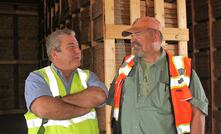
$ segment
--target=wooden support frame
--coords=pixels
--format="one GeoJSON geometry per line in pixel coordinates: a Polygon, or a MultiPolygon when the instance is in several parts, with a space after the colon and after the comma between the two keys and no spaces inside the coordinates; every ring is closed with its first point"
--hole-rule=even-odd
{"type": "Polygon", "coordinates": [[[208,7],[209,21],[209,36],[210,48],[209,53],[210,51],[210,70],[211,78],[210,76],[211,88],[211,100],[208,101],[212,101],[211,106],[212,110],[210,119],[211,117],[212,119],[211,118],[212,124],[211,125],[212,129],[211,127],[212,134],[215,134],[216,132],[216,126],[215,128],[216,123],[215,123],[216,121],[214,117],[215,117],[214,114],[215,116],[214,112],[218,110],[218,109],[215,104],[215,90],[214,92],[215,88],[215,83],[214,83],[217,79],[214,73],[215,67],[215,66],[214,62],[211,61],[214,61],[214,53],[216,50],[213,44],[212,33],[212,28],[213,30],[212,25],[214,20],[212,16],[212,4],[211,6],[212,0],[208,0],[208,5],[209,3],[208,7]]]}
{"type": "MultiPolygon", "coordinates": [[[[105,83],[109,89],[109,87],[111,82],[114,76],[115,70],[115,51],[112,50],[115,50],[115,40],[113,39],[108,39],[106,33],[104,31],[104,69],[105,77],[104,75],[105,83]],[[109,51],[110,50],[112,51],[109,51]]],[[[106,31],[106,24],[114,24],[114,0],[105,0],[103,4],[104,10],[104,21],[105,25],[104,30],[105,31],[106,31]]],[[[110,120],[111,114],[111,106],[106,106],[105,113],[106,111],[106,134],[111,134],[111,118],[110,120]]]]}
{"type": "MultiPolygon", "coordinates": [[[[209,18],[208,22],[209,28],[208,32],[209,36],[209,50],[206,51],[209,52],[210,59],[210,78],[206,79],[209,81],[210,81],[211,100],[208,101],[211,102],[211,106],[208,108],[211,108],[211,115],[208,115],[207,118],[211,118],[211,122],[210,127],[211,127],[208,132],[205,133],[210,134],[214,134],[216,133],[215,128],[215,124],[214,111],[217,111],[218,109],[215,104],[214,91],[215,86],[214,82],[216,79],[214,72],[214,52],[216,51],[215,48],[212,44],[213,44],[212,35],[212,24],[214,20],[214,18],[212,16],[212,8],[211,4],[212,0],[208,0],[208,20],[209,18]]],[[[192,56],[193,61],[191,62],[195,63],[196,59],[195,53],[196,54],[202,52],[196,46],[197,42],[196,41],[195,34],[194,34],[196,30],[195,27],[198,23],[202,23],[201,22],[197,22],[196,18],[196,14],[195,5],[193,4],[195,4],[194,0],[191,0],[192,18],[192,24],[193,42],[193,49],[192,53],[193,57],[192,56]]],[[[195,66],[194,67],[195,69],[195,66]]]]}
{"type": "Polygon", "coordinates": [[[141,16],[139,10],[140,12],[140,0],[130,0],[130,24],[132,24],[135,20],[141,16]]]}
{"type": "Polygon", "coordinates": [[[162,27],[166,26],[165,25],[164,9],[164,0],[154,0],[154,10],[155,18],[160,21],[162,27]]]}
{"type": "MultiPolygon", "coordinates": [[[[189,31],[190,30],[183,28],[164,28],[166,27],[162,28],[162,33],[164,37],[164,40],[179,41],[183,41],[185,42],[189,40],[189,35],[188,37],[189,31]]],[[[124,37],[121,35],[122,31],[123,31],[129,28],[131,26],[129,25],[121,25],[108,24],[106,25],[106,29],[105,33],[106,31],[105,35],[106,33],[106,38],[111,39],[130,39],[129,35],[128,37],[124,37]]]]}
{"type": "MultiPolygon", "coordinates": [[[[177,16],[178,24],[178,28],[186,28],[187,26],[186,12],[186,8],[182,8],[182,7],[186,7],[186,0],[177,0],[177,16]]],[[[188,56],[187,43],[187,41],[179,41],[178,46],[178,51],[179,55],[188,56]]]]}

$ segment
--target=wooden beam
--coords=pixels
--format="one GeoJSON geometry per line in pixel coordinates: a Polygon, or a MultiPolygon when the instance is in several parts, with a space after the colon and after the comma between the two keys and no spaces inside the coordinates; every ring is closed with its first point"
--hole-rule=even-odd
{"type": "Polygon", "coordinates": [[[0,115],[4,115],[15,114],[20,114],[18,113],[23,114],[27,111],[23,109],[11,109],[9,110],[0,110],[0,115]]]}
{"type": "MultiPolygon", "coordinates": [[[[115,40],[113,39],[105,39],[104,42],[104,64],[105,84],[109,90],[109,88],[111,83],[114,77],[116,71],[115,68],[115,40]]],[[[106,109],[106,132],[107,134],[111,134],[111,121],[110,119],[111,115],[111,111],[110,109],[106,109]]]]}
{"type": "Polygon", "coordinates": [[[130,25],[118,25],[108,24],[110,25],[106,25],[106,31],[105,29],[106,34],[105,32],[106,38],[111,39],[116,39],[114,38],[121,39],[130,39],[130,36],[126,37],[124,37],[121,35],[122,31],[126,30],[126,29],[130,28],[130,25]]]}
{"type": "Polygon", "coordinates": [[[162,28],[162,32],[164,39],[164,40],[179,41],[188,41],[189,39],[189,31],[188,29],[178,28],[162,28]]]}
{"type": "Polygon", "coordinates": [[[164,27],[165,26],[165,22],[164,9],[164,0],[154,0],[154,10],[155,18],[160,21],[161,25],[161,27],[164,27]]]}
{"type": "Polygon", "coordinates": [[[5,11],[1,10],[0,13],[1,14],[15,15],[21,15],[34,16],[38,16],[38,12],[36,11],[29,11],[15,10],[7,10],[5,11]]]}
{"type": "MultiPolygon", "coordinates": [[[[164,37],[164,40],[181,41],[188,41],[189,39],[189,35],[188,37],[189,31],[188,29],[174,28],[162,28],[162,33],[164,37]]],[[[130,28],[130,25],[118,25],[108,24],[110,25],[106,25],[106,29],[105,34],[107,39],[130,39],[130,36],[126,37],[124,37],[121,35],[122,31],[126,30],[126,29],[130,28]]]]}
{"type": "Polygon", "coordinates": [[[106,114],[105,112],[106,118],[106,134],[112,134],[111,131],[111,119],[112,115],[111,117],[112,106],[106,105],[105,110],[106,114]]]}
{"type": "MultiPolygon", "coordinates": [[[[187,26],[186,11],[186,0],[178,0],[177,3],[177,16],[178,24],[178,28],[186,28],[187,26]]],[[[187,41],[179,41],[178,44],[178,51],[179,55],[188,56],[188,54],[187,41]]]]}
{"type": "Polygon", "coordinates": [[[0,60],[0,65],[5,64],[37,64],[40,62],[36,60],[0,60]]]}
{"type": "Polygon", "coordinates": [[[104,3],[103,8],[104,6],[104,10],[105,16],[104,14],[105,20],[105,24],[114,24],[114,0],[105,0],[104,3]]]}
{"type": "MultiPolygon", "coordinates": [[[[107,24],[115,25],[114,24],[114,0],[105,0],[103,1],[104,13],[104,70],[105,78],[104,76],[106,86],[109,88],[112,81],[114,77],[115,73],[115,39],[113,38],[114,39],[107,38],[108,36],[107,28],[107,24]]],[[[108,109],[106,105],[105,113],[106,111],[106,134],[111,134],[111,119],[110,121],[111,113],[111,108],[108,109]]]]}
{"type": "Polygon", "coordinates": [[[211,127],[212,134],[214,134],[219,131],[216,130],[217,122],[216,124],[217,120],[217,119],[213,117],[215,117],[215,113],[218,109],[219,110],[215,103],[215,81],[217,80],[216,76],[214,72],[215,68],[215,62],[214,64],[215,58],[214,54],[216,51],[216,49],[214,45],[212,44],[214,43],[212,38],[213,36],[213,22],[216,20],[213,18],[212,7],[213,9],[211,2],[212,4],[212,0],[208,0],[208,6],[209,22],[209,28],[208,33],[209,31],[209,37],[210,49],[208,50],[210,54],[209,57],[210,55],[210,73],[211,75],[210,80],[211,86],[210,84],[211,88],[210,86],[211,94],[211,100],[208,101],[211,101],[211,115],[209,115],[209,118],[211,118],[211,124],[210,124],[212,128],[211,127]]]}
{"type": "Polygon", "coordinates": [[[136,19],[140,17],[140,0],[130,0],[130,24],[132,24],[136,19]]]}

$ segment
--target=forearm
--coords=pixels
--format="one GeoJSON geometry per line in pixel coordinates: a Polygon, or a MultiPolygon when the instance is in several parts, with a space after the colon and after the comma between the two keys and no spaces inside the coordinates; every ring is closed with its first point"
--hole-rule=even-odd
{"type": "Polygon", "coordinates": [[[90,87],[86,89],[81,92],[69,95],[66,96],[61,99],[67,103],[71,103],[70,104],[86,108],[93,108],[99,105],[100,105],[105,102],[106,98],[106,96],[105,92],[101,89],[97,87],[90,87]]]}
{"type": "Polygon", "coordinates": [[[66,103],[60,99],[55,98],[48,96],[43,96],[41,97],[40,97],[34,101],[31,107],[32,112],[38,116],[38,117],[43,118],[51,119],[56,120],[61,120],[70,119],[72,118],[81,116],[89,112],[90,110],[90,108],[84,108],[77,106],[66,103]]]}
{"type": "Polygon", "coordinates": [[[205,132],[205,115],[197,108],[195,107],[191,108],[193,109],[193,115],[191,123],[191,134],[204,134],[205,132]]]}

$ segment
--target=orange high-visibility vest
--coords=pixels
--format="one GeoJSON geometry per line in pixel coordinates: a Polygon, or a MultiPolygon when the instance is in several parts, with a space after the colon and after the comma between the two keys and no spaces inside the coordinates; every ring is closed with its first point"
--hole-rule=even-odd
{"type": "Polygon", "coordinates": [[[169,65],[170,83],[170,90],[172,101],[174,113],[176,129],[178,134],[189,133],[190,133],[190,125],[192,117],[192,108],[191,104],[188,100],[192,99],[192,95],[188,87],[189,87],[190,82],[191,70],[191,59],[186,57],[180,56],[174,56],[170,54],[167,50],[165,50],[168,56],[169,65]]]}
{"type": "MultiPolygon", "coordinates": [[[[180,56],[174,56],[170,54],[167,50],[165,50],[167,54],[168,58],[169,67],[170,81],[170,90],[172,101],[174,113],[175,123],[177,131],[178,134],[190,133],[190,124],[192,117],[192,108],[190,102],[188,102],[192,97],[192,95],[188,87],[189,87],[190,82],[191,70],[191,59],[186,57],[180,56]]],[[[114,94],[114,111],[113,116],[118,122],[119,118],[119,113],[120,101],[121,93],[124,81],[134,65],[135,65],[134,58],[133,54],[125,58],[125,60],[121,66],[119,70],[119,74],[117,78],[116,78],[114,94]]]]}

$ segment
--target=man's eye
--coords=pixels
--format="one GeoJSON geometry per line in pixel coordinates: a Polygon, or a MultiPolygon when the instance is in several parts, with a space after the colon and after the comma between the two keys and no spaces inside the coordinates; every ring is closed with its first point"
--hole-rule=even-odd
{"type": "Polygon", "coordinates": [[[68,48],[73,48],[75,46],[71,45],[68,45],[68,48]]]}

